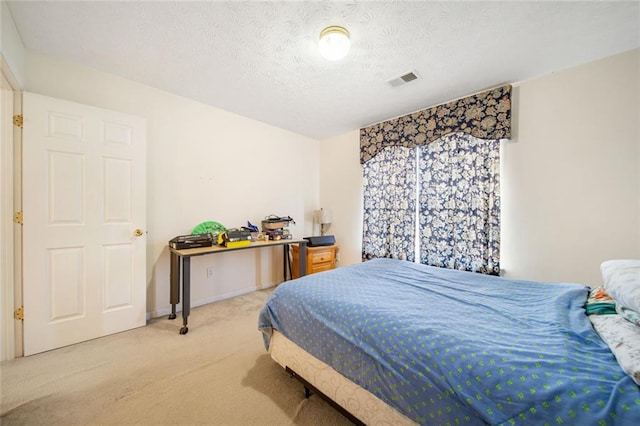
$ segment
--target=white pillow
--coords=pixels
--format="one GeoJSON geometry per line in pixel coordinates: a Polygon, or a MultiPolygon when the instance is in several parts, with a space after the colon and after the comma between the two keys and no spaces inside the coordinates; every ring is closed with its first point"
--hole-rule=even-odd
{"type": "Polygon", "coordinates": [[[612,260],[606,261],[601,264],[601,271],[603,280],[603,284],[608,294],[620,305],[636,312],[640,312],[640,260],[635,260],[629,259],[627,260],[612,260]]]}

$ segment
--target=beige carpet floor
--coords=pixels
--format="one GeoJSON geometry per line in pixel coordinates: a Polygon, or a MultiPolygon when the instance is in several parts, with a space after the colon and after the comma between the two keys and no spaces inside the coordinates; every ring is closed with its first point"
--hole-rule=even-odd
{"type": "Polygon", "coordinates": [[[347,425],[352,424],[316,395],[305,400],[303,387],[270,358],[264,348],[261,335],[257,328],[258,313],[270,291],[259,291],[250,294],[192,309],[188,335],[178,335],[181,318],[171,321],[164,318],[153,319],[145,327],[39,354],[1,363],[0,424],[5,425],[240,425],[347,425]]]}

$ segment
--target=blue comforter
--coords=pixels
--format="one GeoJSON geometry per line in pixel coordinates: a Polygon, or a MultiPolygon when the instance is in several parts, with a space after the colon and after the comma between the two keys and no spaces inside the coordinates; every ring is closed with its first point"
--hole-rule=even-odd
{"type": "Polygon", "coordinates": [[[375,259],[367,262],[308,276],[281,284],[270,296],[259,317],[259,329],[263,331],[267,348],[272,327],[308,352],[417,422],[423,424],[551,424],[555,425],[640,424],[640,389],[620,368],[611,352],[593,329],[583,309],[589,289],[584,285],[518,281],[388,259],[375,259]]]}

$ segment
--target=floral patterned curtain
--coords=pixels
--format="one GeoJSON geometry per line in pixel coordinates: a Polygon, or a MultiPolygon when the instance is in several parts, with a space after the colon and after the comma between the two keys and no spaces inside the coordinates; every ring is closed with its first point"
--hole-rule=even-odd
{"type": "Polygon", "coordinates": [[[462,133],[454,133],[446,136],[432,143],[419,147],[418,165],[420,178],[419,233],[421,263],[440,267],[499,275],[500,239],[499,140],[484,140],[462,133]]]}
{"type": "Polygon", "coordinates": [[[364,164],[384,149],[391,146],[404,146],[410,148],[432,142],[448,134],[459,132],[465,133],[481,139],[500,139],[511,138],[511,85],[501,87],[431,108],[389,120],[364,128],[360,130],[360,163],[364,164]]]}
{"type": "Polygon", "coordinates": [[[363,260],[378,257],[393,257],[413,261],[415,238],[419,240],[420,262],[429,264],[492,274],[499,274],[499,230],[499,140],[511,137],[511,85],[498,88],[373,125],[360,130],[360,161],[363,166],[364,180],[363,260]],[[416,189],[415,150],[419,150],[418,163],[420,183],[416,189]],[[415,231],[416,220],[419,220],[418,238],[415,231]]]}
{"type": "Polygon", "coordinates": [[[414,261],[415,257],[415,234],[416,158],[415,149],[400,147],[391,147],[381,151],[378,155],[363,166],[364,188],[364,208],[362,260],[383,257],[414,261]]]}

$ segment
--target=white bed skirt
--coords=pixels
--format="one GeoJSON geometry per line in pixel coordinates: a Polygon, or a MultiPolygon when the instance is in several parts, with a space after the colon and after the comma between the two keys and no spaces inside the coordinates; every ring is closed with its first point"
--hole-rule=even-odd
{"type": "Polygon", "coordinates": [[[284,368],[288,367],[343,408],[369,426],[396,425],[414,425],[417,424],[387,404],[368,391],[349,380],[328,365],[314,357],[278,332],[273,330],[269,351],[273,360],[284,368]]]}

